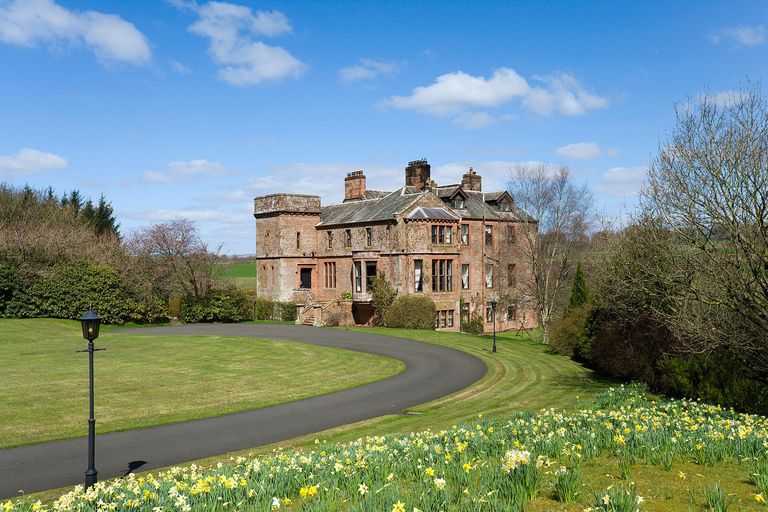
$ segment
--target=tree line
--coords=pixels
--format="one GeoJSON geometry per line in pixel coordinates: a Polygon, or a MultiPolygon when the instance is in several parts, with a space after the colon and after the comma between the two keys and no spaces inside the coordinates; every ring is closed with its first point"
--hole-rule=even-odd
{"type": "Polygon", "coordinates": [[[539,260],[548,254],[553,262],[536,269],[537,279],[531,294],[542,309],[540,296],[547,295],[557,306],[551,319],[542,318],[551,348],[619,378],[644,381],[658,391],[715,402],[747,411],[768,413],[768,103],[757,86],[749,86],[736,93],[726,102],[707,94],[676,107],[676,125],[660,146],[650,166],[638,208],[627,225],[617,229],[596,231],[551,228],[540,231],[538,245],[530,245],[539,260]],[[560,282],[572,283],[574,259],[583,262],[588,278],[577,272],[570,297],[562,285],[558,291],[540,291],[542,282],[555,289],[560,282]],[[569,243],[553,258],[552,239],[565,239],[569,243]]]}

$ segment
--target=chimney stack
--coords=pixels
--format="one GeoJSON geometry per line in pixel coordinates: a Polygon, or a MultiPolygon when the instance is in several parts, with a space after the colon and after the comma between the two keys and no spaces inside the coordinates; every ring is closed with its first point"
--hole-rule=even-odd
{"type": "Polygon", "coordinates": [[[405,185],[419,188],[421,190],[425,189],[430,179],[431,166],[426,159],[422,159],[409,162],[407,167],[405,169],[405,185]]]}
{"type": "Polygon", "coordinates": [[[345,180],[345,195],[344,202],[350,201],[361,200],[365,198],[366,188],[366,178],[362,170],[347,173],[345,180]]]}
{"type": "Polygon", "coordinates": [[[474,171],[472,167],[470,167],[468,172],[462,176],[462,186],[465,190],[481,192],[481,176],[474,171]]]}

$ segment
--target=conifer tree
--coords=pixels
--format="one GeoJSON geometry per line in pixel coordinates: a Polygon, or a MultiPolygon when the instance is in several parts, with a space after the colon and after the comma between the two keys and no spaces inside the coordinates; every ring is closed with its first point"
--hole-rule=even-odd
{"type": "Polygon", "coordinates": [[[565,313],[567,313],[583,305],[591,302],[591,297],[581,264],[579,263],[576,271],[568,305],[565,313]]]}

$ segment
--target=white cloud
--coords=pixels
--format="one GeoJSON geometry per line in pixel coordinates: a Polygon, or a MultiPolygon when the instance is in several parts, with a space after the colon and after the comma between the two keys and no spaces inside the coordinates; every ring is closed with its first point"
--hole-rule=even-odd
{"type": "Polygon", "coordinates": [[[724,41],[729,41],[738,46],[757,46],[766,42],[767,38],[766,30],[763,25],[753,26],[738,25],[733,27],[727,27],[710,36],[710,41],[716,45],[724,41]]]}
{"type": "MultiPolygon", "coordinates": [[[[543,87],[532,87],[526,79],[510,68],[499,68],[488,78],[472,75],[459,71],[438,76],[433,84],[417,87],[407,96],[395,96],[382,100],[381,106],[416,111],[440,117],[453,119],[456,124],[471,128],[478,128],[478,123],[464,123],[464,119],[472,119],[471,114],[482,114],[474,119],[482,124],[488,125],[491,118],[487,112],[475,112],[475,109],[485,109],[503,106],[518,98],[522,106],[537,115],[546,116],[557,114],[572,116],[582,115],[590,110],[608,107],[609,99],[588,92],[575,77],[566,73],[559,73],[544,77],[536,77],[536,81],[543,83],[543,87]]],[[[507,113],[499,117],[505,118],[511,115],[507,113]]]]}
{"type": "Polygon", "coordinates": [[[20,46],[34,47],[41,43],[54,48],[66,43],[71,44],[83,44],[94,52],[101,62],[122,62],[139,65],[151,61],[151,51],[146,37],[131,23],[118,16],[94,11],[79,12],[67,9],[58,5],[52,0],[17,0],[9,4],[0,3],[0,41],[20,46]]]}
{"type": "Polygon", "coordinates": [[[557,148],[556,153],[560,156],[569,159],[583,161],[592,160],[600,157],[602,153],[600,146],[596,143],[590,142],[582,142],[578,143],[574,143],[562,146],[557,148]]]}
{"type": "Polygon", "coordinates": [[[179,183],[189,183],[202,180],[208,180],[220,178],[230,174],[222,164],[202,159],[187,161],[174,161],[170,163],[166,172],[151,171],[146,171],[143,175],[141,181],[150,184],[179,183]]]}
{"type": "Polygon", "coordinates": [[[636,167],[614,167],[607,170],[601,177],[595,188],[597,193],[618,197],[635,196],[639,193],[646,178],[647,172],[647,167],[641,166],[636,167]]]}
{"type": "Polygon", "coordinates": [[[604,108],[609,105],[609,99],[592,94],[585,90],[578,80],[568,73],[557,73],[546,77],[539,77],[538,80],[546,84],[547,88],[533,88],[523,101],[524,106],[537,114],[544,116],[549,116],[555,113],[570,116],[577,116],[585,114],[589,110],[604,108]]]}
{"type": "Polygon", "coordinates": [[[239,86],[251,86],[267,82],[274,82],[289,78],[298,78],[305,70],[307,66],[286,50],[277,46],[271,46],[255,39],[257,37],[272,37],[291,32],[292,28],[284,14],[278,11],[252,11],[249,7],[223,2],[211,2],[199,7],[192,7],[198,15],[199,19],[188,28],[191,32],[210,39],[209,52],[214,61],[221,66],[218,74],[221,79],[231,84],[239,86]]]}
{"type": "Polygon", "coordinates": [[[500,68],[495,71],[491,78],[476,77],[460,71],[439,76],[433,84],[415,88],[410,96],[394,96],[384,101],[384,105],[396,108],[414,110],[429,114],[442,115],[456,114],[468,108],[477,107],[494,107],[505,103],[516,97],[526,96],[530,89],[525,79],[509,68],[500,68]]]}
{"type": "Polygon", "coordinates": [[[176,60],[171,59],[170,63],[171,69],[176,73],[180,75],[187,75],[191,73],[191,69],[184,64],[176,60]]]}
{"type": "Polygon", "coordinates": [[[362,58],[359,64],[343,68],[339,70],[338,75],[339,80],[343,83],[350,83],[363,80],[369,80],[382,75],[390,75],[399,73],[403,67],[403,63],[393,62],[379,61],[372,59],[362,58]]]}
{"type": "Polygon", "coordinates": [[[43,152],[33,149],[24,148],[12,155],[0,156],[0,176],[27,176],[47,171],[61,170],[67,167],[68,163],[66,159],[56,154],[43,152]]]}

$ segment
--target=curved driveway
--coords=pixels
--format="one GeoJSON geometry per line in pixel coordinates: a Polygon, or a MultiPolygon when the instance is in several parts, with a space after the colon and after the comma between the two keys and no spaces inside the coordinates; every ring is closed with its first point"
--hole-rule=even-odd
{"type": "MultiPolygon", "coordinates": [[[[221,416],[108,434],[98,435],[98,404],[97,411],[96,467],[101,480],[125,474],[142,460],[141,470],[169,466],[192,460],[280,441],[342,425],[388,414],[398,413],[409,407],[430,401],[463,389],[481,378],[488,370],[482,361],[461,351],[420,342],[368,333],[278,324],[211,324],[137,329],[129,333],[144,335],[167,334],[245,336],[296,341],[391,357],[405,362],[407,369],[394,377],[347,390],[288,403],[221,416]]],[[[17,496],[20,489],[27,493],[82,483],[87,465],[87,438],[67,440],[0,450],[0,499],[17,496]]],[[[99,375],[97,365],[96,396],[98,400],[99,375]]],[[[234,352],[221,357],[238,357],[234,352]]]]}

